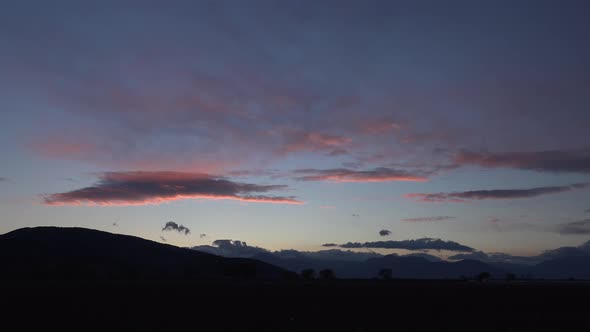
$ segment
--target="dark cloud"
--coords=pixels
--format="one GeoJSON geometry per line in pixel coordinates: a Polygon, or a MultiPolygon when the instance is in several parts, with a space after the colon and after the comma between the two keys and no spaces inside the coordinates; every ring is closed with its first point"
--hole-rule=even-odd
{"type": "Polygon", "coordinates": [[[287,189],[286,185],[260,185],[234,182],[224,178],[205,174],[174,172],[108,172],[101,175],[99,182],[94,186],[63,193],[52,194],[44,196],[44,203],[50,205],[79,205],[83,204],[98,205],[136,205],[155,204],[182,199],[205,199],[214,200],[225,199],[252,202],[258,202],[292,204],[299,204],[303,203],[291,197],[258,195],[267,192],[287,189]]]}
{"type": "Polygon", "coordinates": [[[444,241],[440,239],[426,238],[419,238],[421,239],[396,241],[383,241],[359,243],[353,243],[349,242],[345,244],[340,245],[341,248],[365,248],[394,249],[417,250],[440,250],[459,251],[470,252],[475,250],[473,248],[451,241],[444,241]]]}
{"type": "Polygon", "coordinates": [[[0,177],[0,182],[4,182],[9,180],[8,179],[4,177],[0,177]]]}
{"type": "Polygon", "coordinates": [[[353,216],[351,217],[360,218],[360,215],[355,213],[351,215],[353,216]]]}
{"type": "Polygon", "coordinates": [[[117,222],[113,222],[112,224],[113,225],[111,226],[118,227],[118,223],[117,222]]]}
{"type": "Polygon", "coordinates": [[[459,152],[455,157],[456,164],[471,164],[491,168],[502,167],[529,170],[551,172],[567,172],[590,173],[590,149],[583,149],[581,150],[562,151],[558,150],[547,151],[529,152],[491,153],[479,153],[466,150],[459,152]]]}
{"type": "Polygon", "coordinates": [[[590,234],[590,218],[585,220],[577,221],[558,225],[558,229],[559,233],[566,235],[585,235],[590,234]]]}
{"type": "Polygon", "coordinates": [[[321,245],[324,247],[338,247],[338,244],[332,243],[326,243],[321,245]]]}
{"type": "Polygon", "coordinates": [[[402,181],[423,182],[428,180],[424,174],[414,173],[403,170],[399,170],[383,167],[375,168],[375,169],[362,171],[343,168],[335,169],[303,169],[295,170],[294,173],[300,175],[295,178],[302,181],[319,181],[342,182],[383,182],[402,181]]]}
{"type": "Polygon", "coordinates": [[[191,249],[206,252],[217,255],[229,257],[252,257],[258,254],[270,252],[266,249],[254,246],[250,246],[245,242],[239,241],[237,240],[223,239],[213,241],[212,246],[196,246],[191,249]]]}
{"type": "Polygon", "coordinates": [[[380,236],[387,236],[391,235],[392,232],[388,230],[384,229],[382,230],[380,230],[379,233],[380,236]]]}
{"type": "Polygon", "coordinates": [[[207,235],[203,233],[202,235],[201,233],[199,237],[202,239],[207,237],[207,235]]]}
{"type": "Polygon", "coordinates": [[[176,223],[172,221],[168,221],[162,229],[162,231],[176,231],[180,233],[185,233],[183,234],[187,235],[191,233],[190,229],[182,225],[176,224],[176,223]]]}
{"type": "Polygon", "coordinates": [[[588,210],[585,210],[585,212],[590,212],[590,209],[586,209],[588,210]]]}
{"type": "Polygon", "coordinates": [[[510,199],[529,198],[544,195],[566,192],[583,189],[589,187],[590,183],[579,183],[566,186],[559,186],[541,187],[526,189],[508,189],[486,190],[467,191],[463,192],[437,193],[418,193],[406,194],[405,197],[412,198],[425,202],[466,202],[474,200],[497,199],[510,199]]]}
{"type": "Polygon", "coordinates": [[[427,217],[413,218],[409,218],[403,219],[400,221],[411,222],[424,222],[441,221],[445,220],[456,219],[456,217],[448,216],[435,216],[433,217],[427,217]]]}

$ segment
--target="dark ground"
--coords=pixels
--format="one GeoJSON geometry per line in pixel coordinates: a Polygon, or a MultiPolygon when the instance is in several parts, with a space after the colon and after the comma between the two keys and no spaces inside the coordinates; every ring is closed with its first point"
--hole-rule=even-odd
{"type": "Polygon", "coordinates": [[[167,283],[163,282],[4,282],[0,285],[3,327],[15,321],[19,328],[1,329],[5,331],[23,331],[38,326],[44,331],[59,331],[64,329],[107,331],[117,330],[136,331],[352,331],[455,331],[459,330],[480,331],[590,331],[590,282],[521,282],[409,281],[337,280],[333,281],[244,281],[167,283]]]}

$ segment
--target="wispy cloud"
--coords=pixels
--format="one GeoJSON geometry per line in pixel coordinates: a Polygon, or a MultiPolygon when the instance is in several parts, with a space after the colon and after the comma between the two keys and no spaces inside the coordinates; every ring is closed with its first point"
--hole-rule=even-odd
{"type": "Polygon", "coordinates": [[[467,202],[475,200],[498,199],[513,199],[528,198],[551,194],[566,192],[583,189],[589,187],[590,183],[579,183],[565,186],[555,186],[541,187],[526,189],[507,189],[485,190],[481,190],[458,192],[422,193],[413,193],[404,195],[404,197],[409,198],[416,199],[423,202],[467,202]]]}
{"type": "Polygon", "coordinates": [[[413,218],[409,218],[401,219],[401,221],[410,222],[428,222],[441,221],[445,220],[456,219],[456,217],[448,216],[435,216],[433,217],[427,217],[413,218]]]}
{"type": "Polygon", "coordinates": [[[260,185],[234,182],[225,178],[204,174],[173,172],[108,172],[101,175],[98,183],[93,186],[68,192],[45,195],[44,203],[48,205],[135,205],[158,204],[170,201],[185,199],[226,200],[235,200],[239,201],[286,204],[303,204],[293,196],[269,196],[260,194],[274,191],[287,189],[286,185],[260,185]]]}
{"type": "Polygon", "coordinates": [[[557,150],[530,152],[490,153],[481,153],[465,150],[458,153],[455,157],[456,164],[466,165],[470,164],[484,167],[493,168],[502,167],[528,170],[552,172],[567,172],[590,173],[590,149],[584,149],[582,150],[557,150]]]}
{"type": "Polygon", "coordinates": [[[360,133],[367,134],[384,134],[389,133],[393,131],[402,129],[402,125],[399,123],[390,119],[381,118],[383,119],[374,119],[365,121],[359,124],[359,129],[360,133]]]}
{"type": "Polygon", "coordinates": [[[190,229],[182,225],[180,225],[172,221],[168,221],[162,229],[162,231],[176,231],[185,235],[187,235],[191,233],[190,229]]]}
{"type": "Polygon", "coordinates": [[[382,167],[369,170],[355,170],[343,168],[333,169],[301,169],[294,171],[294,173],[300,175],[295,178],[302,181],[318,181],[341,182],[391,182],[400,181],[421,182],[428,181],[428,179],[424,174],[414,173],[408,171],[382,167]]]}
{"type": "Polygon", "coordinates": [[[358,242],[354,243],[350,242],[340,245],[341,248],[351,248],[392,249],[419,250],[438,250],[461,251],[470,252],[475,250],[473,248],[451,241],[445,241],[440,239],[428,238],[419,238],[421,239],[396,241],[383,241],[359,243],[358,242]]]}
{"type": "Polygon", "coordinates": [[[566,235],[585,235],[590,234],[590,219],[587,219],[579,221],[571,222],[559,225],[558,224],[558,229],[559,233],[566,235]]]}
{"type": "Polygon", "coordinates": [[[347,137],[336,135],[331,135],[318,132],[286,130],[288,131],[284,134],[288,137],[288,141],[283,148],[284,152],[311,151],[344,151],[341,147],[350,143],[352,139],[347,137]]]}

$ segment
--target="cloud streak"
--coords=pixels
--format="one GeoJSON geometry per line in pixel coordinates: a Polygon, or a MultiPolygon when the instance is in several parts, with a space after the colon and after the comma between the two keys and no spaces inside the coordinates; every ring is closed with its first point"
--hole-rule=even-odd
{"type": "Polygon", "coordinates": [[[380,230],[379,233],[380,236],[387,236],[391,235],[392,232],[388,230],[384,229],[382,230],[380,230]]]}
{"type": "Polygon", "coordinates": [[[488,153],[479,153],[467,150],[459,152],[455,157],[455,163],[462,165],[476,165],[488,168],[511,168],[547,172],[554,172],[558,173],[563,172],[590,173],[590,149],[583,149],[581,150],[556,150],[532,152],[488,153]]]}
{"type": "Polygon", "coordinates": [[[349,144],[352,140],[351,138],[335,135],[330,135],[317,132],[296,132],[291,134],[289,141],[284,147],[284,152],[313,151],[320,151],[331,150],[330,155],[337,155],[342,154],[342,152],[346,153],[341,147],[349,144]]]}
{"type": "Polygon", "coordinates": [[[204,174],[173,172],[108,172],[101,175],[98,183],[93,186],[67,192],[45,195],[43,204],[52,205],[93,205],[116,206],[158,204],[166,202],[184,199],[225,200],[233,200],[247,202],[252,202],[286,204],[303,204],[294,197],[262,195],[268,192],[287,189],[286,185],[260,185],[234,182],[225,178],[204,174]]]}
{"type": "Polygon", "coordinates": [[[442,221],[447,220],[456,219],[456,217],[448,216],[435,216],[433,217],[427,217],[413,218],[409,218],[401,219],[401,221],[408,222],[427,222],[442,221]]]}
{"type": "Polygon", "coordinates": [[[168,221],[162,229],[162,231],[176,231],[180,233],[184,233],[184,235],[188,235],[191,233],[190,229],[182,225],[180,225],[172,221],[168,221]]]}
{"type": "Polygon", "coordinates": [[[341,182],[395,182],[399,181],[416,182],[423,182],[428,181],[428,178],[421,174],[412,173],[404,170],[400,170],[383,167],[370,170],[359,171],[345,168],[331,169],[300,169],[295,171],[295,173],[301,175],[295,178],[298,180],[305,181],[318,181],[341,182]]]}
{"type": "Polygon", "coordinates": [[[590,234],[590,219],[586,219],[579,221],[571,222],[559,225],[558,228],[559,233],[566,235],[585,235],[590,234]]]}
{"type": "Polygon", "coordinates": [[[396,241],[383,241],[359,243],[348,242],[348,243],[340,245],[341,248],[349,248],[351,249],[356,248],[385,249],[394,249],[417,250],[442,250],[457,251],[470,252],[475,250],[473,248],[451,241],[445,241],[440,239],[428,238],[419,238],[421,239],[396,241]]]}
{"type": "Polygon", "coordinates": [[[404,195],[404,197],[418,200],[424,202],[468,202],[476,200],[499,199],[513,199],[530,198],[545,195],[580,190],[589,187],[590,183],[580,183],[564,186],[557,186],[539,187],[527,189],[507,189],[485,190],[481,190],[458,192],[451,192],[447,193],[443,192],[437,193],[413,193],[404,195]]]}

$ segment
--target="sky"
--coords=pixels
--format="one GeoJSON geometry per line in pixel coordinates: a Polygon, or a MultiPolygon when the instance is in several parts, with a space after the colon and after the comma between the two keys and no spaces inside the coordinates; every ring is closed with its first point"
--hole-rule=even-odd
{"type": "Polygon", "coordinates": [[[2,0],[0,26],[0,234],[23,227],[48,225],[86,227],[147,238],[180,246],[207,245],[218,239],[233,239],[270,249],[320,250],[323,244],[367,243],[432,238],[455,242],[477,250],[531,256],[547,249],[580,244],[590,239],[590,39],[590,6],[587,1],[372,1],[61,1],[2,0]],[[169,220],[185,228],[163,228],[169,220]]]}

